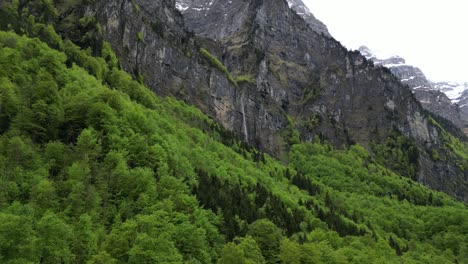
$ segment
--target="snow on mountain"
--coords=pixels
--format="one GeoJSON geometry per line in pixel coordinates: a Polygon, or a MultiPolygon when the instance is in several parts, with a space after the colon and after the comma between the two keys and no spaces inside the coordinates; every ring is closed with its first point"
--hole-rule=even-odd
{"type": "Polygon", "coordinates": [[[463,92],[468,89],[468,83],[466,83],[462,84],[454,82],[437,82],[439,83],[434,83],[434,88],[443,92],[451,99],[453,103],[458,103],[462,98],[463,92]]]}
{"type": "Polygon", "coordinates": [[[393,74],[399,77],[401,82],[408,85],[413,91],[419,89],[434,89],[432,84],[426,77],[422,71],[418,68],[407,64],[404,58],[394,54],[391,54],[378,51],[374,51],[365,46],[361,46],[359,50],[363,56],[364,56],[368,59],[373,61],[375,65],[380,65],[389,68],[393,74]]]}
{"type": "Polygon", "coordinates": [[[189,0],[176,0],[175,3],[175,7],[182,13],[190,8],[191,10],[200,11],[205,11],[210,10],[210,9],[213,4],[215,0],[208,1],[202,0],[197,1],[189,0]]]}
{"type": "Polygon", "coordinates": [[[359,49],[360,53],[368,59],[372,60],[375,64],[384,64],[387,68],[389,64],[395,65],[401,65],[405,64],[405,60],[397,55],[379,50],[371,50],[367,47],[362,45],[359,49]]]}
{"type": "Polygon", "coordinates": [[[176,3],[176,8],[181,12],[182,12],[188,9],[189,7],[189,5],[188,4],[184,2],[179,1],[177,2],[176,3]]]}
{"type": "Polygon", "coordinates": [[[452,103],[458,103],[461,99],[463,92],[468,89],[468,83],[461,84],[456,82],[433,82],[429,81],[419,68],[406,64],[405,60],[397,55],[385,53],[379,51],[371,50],[365,46],[361,46],[359,49],[362,55],[371,60],[377,65],[381,65],[392,70],[392,72],[398,76],[402,76],[401,81],[406,83],[413,89],[423,88],[437,90],[445,93],[452,103]],[[420,79],[418,85],[411,85],[412,82],[418,81],[418,77],[420,79]],[[411,77],[407,73],[414,73],[411,77]],[[420,85],[422,80],[425,85],[420,85]]]}
{"type": "Polygon", "coordinates": [[[312,14],[309,9],[305,6],[303,2],[299,0],[287,0],[288,4],[291,9],[295,8],[296,12],[300,15],[306,14],[310,15],[312,14]]]}
{"type": "Polygon", "coordinates": [[[331,36],[326,25],[321,22],[320,20],[316,19],[312,13],[309,9],[303,2],[302,0],[287,0],[289,7],[305,20],[313,30],[319,33],[323,34],[327,36],[331,36]]]}
{"type": "Polygon", "coordinates": [[[392,73],[399,78],[401,82],[408,85],[412,90],[416,98],[426,110],[437,114],[446,118],[460,128],[465,130],[468,126],[468,83],[460,84],[453,82],[444,82],[434,83],[428,80],[422,71],[418,68],[414,66],[406,64],[405,60],[397,55],[374,51],[365,46],[361,46],[359,50],[363,56],[374,62],[375,65],[380,65],[389,68],[392,73]]]}

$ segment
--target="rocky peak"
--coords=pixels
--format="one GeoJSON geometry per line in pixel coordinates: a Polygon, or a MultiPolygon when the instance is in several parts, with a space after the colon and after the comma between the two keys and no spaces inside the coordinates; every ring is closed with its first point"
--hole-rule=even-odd
{"type": "Polygon", "coordinates": [[[368,59],[371,59],[376,58],[376,55],[366,46],[363,45],[358,48],[358,50],[359,52],[368,59]]]}
{"type": "MultiPolygon", "coordinates": [[[[201,35],[207,36],[213,39],[221,39],[230,32],[226,28],[227,25],[234,31],[239,29],[247,14],[247,9],[249,5],[249,1],[233,1],[211,0],[176,0],[176,6],[179,11],[183,13],[185,18],[188,22],[187,24],[192,31],[201,35]],[[208,21],[218,27],[213,31],[212,24],[208,25],[201,22],[196,23],[201,17],[204,22],[208,21]],[[240,13],[234,13],[230,10],[236,10],[240,13]]],[[[316,32],[331,37],[325,24],[318,20],[314,16],[307,7],[301,0],[288,0],[287,3],[292,10],[306,21],[309,26],[316,32]]],[[[278,3],[284,4],[284,0],[278,3]]]]}
{"type": "MultiPolygon", "coordinates": [[[[461,112],[462,115],[468,123],[468,86],[466,82],[465,85],[465,89],[461,94],[459,97],[458,105],[459,105],[461,112]]],[[[464,129],[465,134],[468,135],[468,124],[464,129]]]]}
{"type": "Polygon", "coordinates": [[[303,2],[302,0],[287,0],[289,7],[304,19],[315,32],[322,33],[327,36],[331,36],[326,25],[319,20],[315,18],[315,17],[309,9],[303,2]]]}
{"type": "Polygon", "coordinates": [[[468,135],[468,83],[466,82],[462,84],[455,82],[438,82],[433,84],[435,89],[442,92],[446,94],[453,104],[457,105],[460,109],[460,115],[464,123],[463,129],[466,135],[468,135]]]}
{"type": "Polygon", "coordinates": [[[454,103],[459,103],[463,98],[463,96],[464,92],[468,90],[468,83],[463,83],[463,84],[455,82],[437,82],[435,83],[434,84],[434,88],[445,93],[452,101],[454,103]]]}
{"type": "Polygon", "coordinates": [[[441,116],[449,120],[460,129],[464,130],[468,125],[468,118],[455,103],[459,101],[459,98],[464,87],[454,83],[433,83],[427,79],[423,72],[418,68],[414,66],[406,64],[404,59],[396,55],[392,55],[373,51],[366,46],[362,46],[357,50],[368,59],[374,62],[374,64],[383,66],[389,68],[391,72],[399,78],[402,83],[408,85],[412,90],[416,98],[426,110],[441,116]]]}
{"type": "Polygon", "coordinates": [[[364,56],[368,59],[372,60],[376,65],[383,65],[387,67],[389,67],[402,66],[406,64],[406,61],[398,55],[386,54],[382,52],[370,50],[367,46],[360,46],[358,50],[364,56]]]}
{"type": "Polygon", "coordinates": [[[188,28],[199,36],[207,37],[214,40],[218,40],[223,39],[227,36],[233,34],[241,28],[248,15],[247,9],[249,5],[249,1],[233,1],[211,0],[176,0],[176,7],[184,16],[185,21],[188,28]],[[232,12],[232,11],[237,9],[238,13],[232,12]]]}

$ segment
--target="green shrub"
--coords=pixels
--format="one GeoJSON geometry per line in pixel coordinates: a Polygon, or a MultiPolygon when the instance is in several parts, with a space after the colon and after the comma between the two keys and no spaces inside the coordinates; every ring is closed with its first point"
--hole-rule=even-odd
{"type": "Polygon", "coordinates": [[[254,76],[250,75],[238,75],[240,76],[236,76],[234,79],[237,84],[239,84],[243,82],[251,84],[255,84],[256,82],[256,80],[254,76]]]}
{"type": "Polygon", "coordinates": [[[200,52],[204,57],[212,66],[217,68],[222,71],[230,82],[237,87],[238,86],[236,81],[226,67],[214,56],[208,51],[206,49],[202,48],[200,48],[200,52]]]}

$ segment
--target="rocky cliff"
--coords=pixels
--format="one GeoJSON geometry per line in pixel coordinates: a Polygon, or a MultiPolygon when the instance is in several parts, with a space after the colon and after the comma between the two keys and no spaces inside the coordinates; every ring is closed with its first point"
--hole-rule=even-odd
{"type": "Polygon", "coordinates": [[[434,84],[434,88],[446,94],[450,100],[460,108],[460,112],[461,118],[465,124],[463,128],[464,132],[468,135],[468,83],[463,83],[463,84],[455,82],[438,82],[434,84]]]}
{"type": "Polygon", "coordinates": [[[377,144],[385,144],[389,136],[397,134],[407,139],[417,152],[410,161],[416,168],[412,177],[435,189],[444,191],[463,200],[468,201],[466,172],[454,163],[434,159],[428,154],[432,149],[439,150],[444,144],[440,128],[432,124],[408,88],[386,68],[376,67],[358,52],[349,52],[334,39],[316,30],[291,8],[285,0],[218,1],[212,0],[177,1],[178,11],[175,1],[165,0],[119,0],[115,1],[97,1],[81,10],[84,16],[95,16],[101,26],[103,37],[111,43],[125,69],[144,82],[158,94],[177,97],[197,106],[214,119],[256,147],[282,159],[287,159],[285,154],[289,145],[299,141],[325,140],[338,147],[358,143],[370,149],[377,144]]]}
{"type": "Polygon", "coordinates": [[[389,68],[392,73],[399,78],[402,83],[408,85],[411,89],[416,98],[421,104],[423,108],[431,112],[449,120],[456,126],[462,130],[468,127],[468,116],[464,115],[456,101],[451,100],[446,93],[455,90],[451,86],[440,83],[439,84],[430,82],[422,71],[418,68],[414,66],[406,64],[406,61],[402,58],[396,55],[380,55],[365,46],[361,46],[358,50],[364,56],[368,59],[373,61],[375,65],[377,65],[389,68]],[[445,91],[441,86],[445,87],[445,91]]]}
{"type": "Polygon", "coordinates": [[[318,32],[330,37],[331,36],[326,25],[324,23],[317,19],[315,17],[311,12],[307,6],[300,0],[287,0],[289,7],[304,19],[314,31],[318,32]]]}

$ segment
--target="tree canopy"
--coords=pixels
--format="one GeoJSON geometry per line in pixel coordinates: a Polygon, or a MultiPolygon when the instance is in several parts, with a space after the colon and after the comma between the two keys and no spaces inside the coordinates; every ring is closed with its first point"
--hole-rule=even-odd
{"type": "MultiPolygon", "coordinates": [[[[51,25],[31,20],[22,36],[12,32],[0,31],[0,263],[399,263],[468,263],[468,212],[466,205],[438,192],[433,191],[384,167],[363,148],[356,145],[346,149],[336,149],[325,143],[300,143],[292,146],[289,155],[290,164],[285,164],[247,145],[195,108],[173,98],[160,98],[119,68],[110,46],[104,42],[98,56],[68,40],[62,40],[51,25]]],[[[44,9],[43,21],[53,20],[57,14],[52,1],[37,1],[44,9]]],[[[447,136],[461,158],[466,152],[464,143],[447,136]]],[[[2,18],[19,16],[12,0],[13,11],[3,10],[2,18]]]]}

